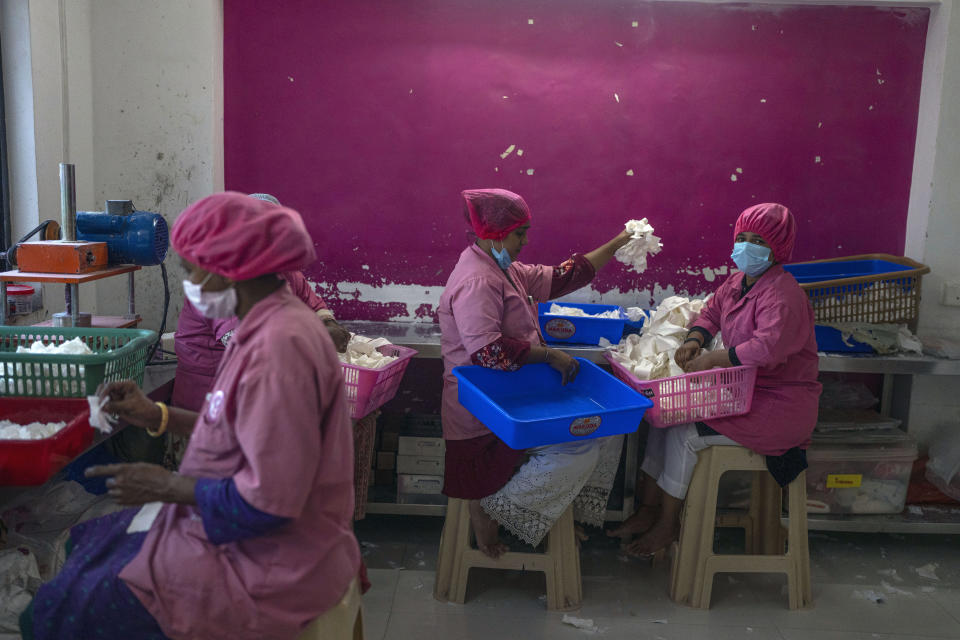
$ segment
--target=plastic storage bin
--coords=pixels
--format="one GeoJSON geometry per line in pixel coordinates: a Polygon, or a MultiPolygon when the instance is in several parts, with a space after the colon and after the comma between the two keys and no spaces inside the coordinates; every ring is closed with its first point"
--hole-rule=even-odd
{"type": "Polygon", "coordinates": [[[0,397],[0,417],[22,425],[37,422],[67,422],[67,426],[52,437],[38,440],[0,440],[0,485],[41,485],[85,450],[93,441],[94,433],[89,423],[89,407],[85,398],[45,398],[41,400],[30,397],[0,397]]]}
{"type": "Polygon", "coordinates": [[[913,464],[918,454],[916,443],[909,435],[898,429],[878,429],[851,433],[826,434],[816,433],[807,454],[809,467],[806,474],[808,513],[883,514],[899,513],[903,510],[913,464]]]}
{"type": "Polygon", "coordinates": [[[620,318],[598,318],[552,315],[548,313],[552,303],[540,303],[538,307],[538,317],[541,331],[546,342],[598,345],[601,336],[614,344],[619,343],[626,325],[629,321],[622,308],[616,305],[587,304],[556,302],[562,306],[582,309],[585,313],[594,314],[615,310],[619,310],[620,318]]]}
{"type": "Polygon", "coordinates": [[[410,359],[417,353],[415,349],[394,345],[385,345],[377,349],[382,354],[399,358],[381,369],[370,369],[341,362],[343,375],[350,411],[350,418],[360,419],[392,399],[396,393],[410,359]]]}
{"type": "Polygon", "coordinates": [[[447,497],[442,493],[443,483],[443,476],[435,475],[422,475],[398,474],[398,483],[397,504],[422,504],[443,505],[447,504],[447,497]]]}
{"type": "Polygon", "coordinates": [[[849,257],[784,265],[784,269],[796,278],[811,300],[817,322],[828,324],[842,322],[875,323],[914,323],[918,318],[922,275],[930,272],[930,268],[908,258],[886,254],[864,254],[849,257]]]}
{"type": "Polygon", "coordinates": [[[607,351],[604,355],[616,376],[638,392],[653,400],[655,406],[647,412],[645,420],[654,428],[662,428],[674,425],[747,413],[751,408],[757,368],[744,366],[705,371],[649,381],[641,380],[617,361],[607,351]]]}
{"type": "Polygon", "coordinates": [[[591,362],[578,358],[580,370],[574,381],[565,386],[561,386],[561,374],[546,364],[527,365],[512,373],[475,366],[456,367],[452,370],[458,381],[459,402],[511,448],[521,449],[576,440],[629,433],[636,430],[652,403],[591,362]]]}
{"type": "Polygon", "coordinates": [[[84,397],[94,394],[101,382],[131,379],[142,385],[145,364],[149,349],[158,336],[154,331],[131,329],[9,327],[0,327],[0,396],[63,397],[84,397]],[[18,346],[29,348],[34,342],[61,344],[77,337],[81,338],[94,353],[90,355],[16,354],[18,346]]]}
{"type": "Polygon", "coordinates": [[[827,352],[852,353],[874,353],[875,351],[869,344],[863,343],[851,338],[844,342],[842,332],[835,328],[822,325],[815,325],[815,334],[818,351],[827,352]]]}

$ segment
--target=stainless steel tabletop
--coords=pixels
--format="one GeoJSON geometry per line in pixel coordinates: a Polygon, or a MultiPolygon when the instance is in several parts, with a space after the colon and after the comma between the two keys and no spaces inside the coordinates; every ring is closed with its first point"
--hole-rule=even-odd
{"type": "MultiPolygon", "coordinates": [[[[825,372],[846,372],[918,375],[960,375],[960,360],[942,359],[928,356],[902,355],[885,356],[857,354],[835,354],[819,353],[819,370],[825,372]]],[[[418,358],[441,358],[439,325],[435,323],[397,322],[346,321],[341,324],[350,331],[370,337],[385,337],[395,344],[416,349],[418,358]]],[[[572,356],[584,358],[599,364],[607,363],[602,357],[604,349],[595,346],[583,345],[556,346],[572,356]]]]}

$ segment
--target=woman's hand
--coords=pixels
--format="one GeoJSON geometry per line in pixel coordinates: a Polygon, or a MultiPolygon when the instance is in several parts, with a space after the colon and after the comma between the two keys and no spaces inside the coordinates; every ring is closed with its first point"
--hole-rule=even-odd
{"type": "Polygon", "coordinates": [[[193,491],[196,480],[173,473],[159,465],[144,463],[101,465],[88,468],[85,472],[85,477],[95,477],[108,476],[106,483],[108,494],[119,504],[125,506],[135,506],[157,501],[184,503],[191,504],[195,502],[193,491]]]}
{"type": "Polygon", "coordinates": [[[576,359],[562,351],[548,347],[546,350],[546,362],[553,368],[562,374],[562,385],[565,385],[574,380],[579,372],[579,363],[576,359]]]}
{"type": "Polygon", "coordinates": [[[162,413],[160,408],[146,396],[136,383],[131,380],[112,382],[98,388],[97,397],[105,397],[109,400],[103,408],[104,412],[115,415],[121,420],[138,427],[152,429],[158,429],[162,420],[162,413]]]}
{"type": "Polygon", "coordinates": [[[697,372],[719,367],[728,367],[733,365],[729,360],[728,352],[725,350],[717,350],[719,351],[706,352],[689,361],[683,369],[688,373],[697,372]]]}
{"type": "Polygon", "coordinates": [[[334,320],[331,318],[324,321],[326,327],[337,351],[341,353],[345,352],[351,338],[351,334],[334,320]]]}
{"type": "Polygon", "coordinates": [[[616,251],[627,244],[632,238],[630,233],[624,230],[605,244],[585,254],[584,257],[593,265],[596,270],[603,268],[613,257],[616,251]]]}
{"type": "Polygon", "coordinates": [[[675,363],[684,369],[689,362],[698,356],[701,350],[701,346],[699,342],[694,339],[690,339],[682,344],[675,353],[675,363]]]}

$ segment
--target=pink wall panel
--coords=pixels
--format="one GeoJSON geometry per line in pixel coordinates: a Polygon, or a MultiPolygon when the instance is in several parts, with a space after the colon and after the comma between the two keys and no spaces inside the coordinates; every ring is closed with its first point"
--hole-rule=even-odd
{"type": "Polygon", "coordinates": [[[928,10],[916,8],[800,7],[554,0],[345,0],[268,2],[224,0],[226,185],[230,189],[271,192],[303,213],[322,258],[307,273],[342,318],[429,318],[440,289],[466,242],[458,192],[465,188],[501,186],[522,193],[534,211],[534,225],[524,261],[558,262],[576,250],[586,250],[612,236],[627,218],[648,216],[664,240],[665,248],[642,277],[611,265],[593,282],[592,296],[643,305],[669,291],[704,292],[717,286],[712,269],[729,263],[732,224],[739,210],[757,201],[780,201],[792,207],[801,224],[795,260],[868,252],[903,252],[928,10]]]}

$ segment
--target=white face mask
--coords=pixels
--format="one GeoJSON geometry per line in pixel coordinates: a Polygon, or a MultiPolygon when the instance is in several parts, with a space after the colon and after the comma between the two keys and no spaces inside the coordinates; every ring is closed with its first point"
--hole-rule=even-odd
{"type": "Polygon", "coordinates": [[[232,317],[236,314],[237,298],[236,291],[233,286],[223,290],[214,292],[202,291],[203,286],[209,281],[213,274],[209,273],[207,277],[199,284],[194,284],[188,279],[183,280],[183,288],[186,297],[190,302],[203,316],[211,319],[232,317]]]}

